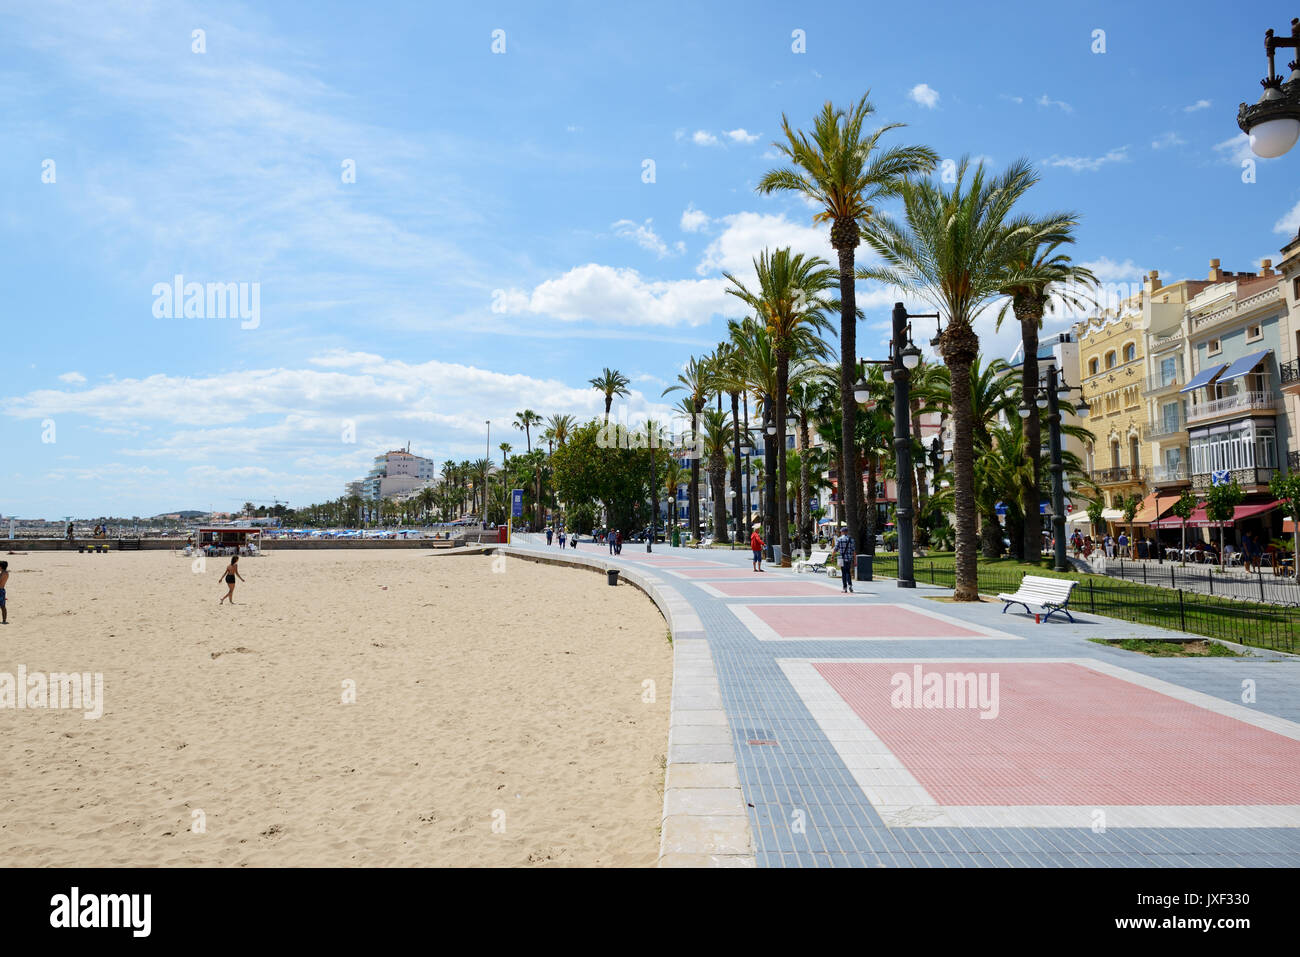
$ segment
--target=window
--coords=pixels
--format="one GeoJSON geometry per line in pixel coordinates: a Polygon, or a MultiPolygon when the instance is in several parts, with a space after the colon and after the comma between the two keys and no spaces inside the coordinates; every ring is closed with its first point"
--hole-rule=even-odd
{"type": "Polygon", "coordinates": [[[1177,475],[1181,469],[1182,463],[1182,449],[1179,447],[1173,447],[1164,449],[1164,461],[1167,472],[1171,475],[1177,475]]]}
{"type": "Polygon", "coordinates": [[[1115,366],[1116,358],[1116,354],[1113,350],[1106,353],[1105,358],[1105,367],[1109,370],[1115,366]]]}
{"type": "Polygon", "coordinates": [[[1207,354],[1211,356],[1218,355],[1221,350],[1221,343],[1219,339],[1215,338],[1210,340],[1207,344],[1207,354]]]}
{"type": "Polygon", "coordinates": [[[1120,446],[1118,441],[1112,441],[1111,446],[1111,464],[1112,468],[1118,468],[1120,465],[1120,446]]]}
{"type": "MultiPolygon", "coordinates": [[[[1099,370],[1099,364],[1098,359],[1092,358],[1089,362],[1089,375],[1092,376],[1097,374],[1099,370]]],[[[1300,333],[1296,334],[1300,337],[1300,333]]]]}
{"type": "Polygon", "coordinates": [[[1298,277],[1293,280],[1293,298],[1298,301],[1300,301],[1300,277],[1298,277]]]}
{"type": "Polygon", "coordinates": [[[1175,382],[1177,377],[1177,357],[1168,357],[1160,361],[1160,383],[1162,387],[1167,386],[1175,382]]]}
{"type": "Polygon", "coordinates": [[[1181,418],[1179,401],[1165,404],[1161,408],[1161,421],[1164,433],[1167,434],[1179,431],[1181,418]]]}
{"type": "Polygon", "coordinates": [[[1130,440],[1130,464],[1135,473],[1140,466],[1140,449],[1138,437],[1132,437],[1130,440]]]}
{"type": "Polygon", "coordinates": [[[1259,340],[1264,338],[1264,331],[1258,322],[1251,326],[1246,326],[1246,342],[1259,342],[1259,340]]]}
{"type": "Polygon", "coordinates": [[[1123,348],[1123,361],[1128,362],[1133,361],[1136,357],[1136,347],[1134,343],[1128,343],[1123,348]]]}

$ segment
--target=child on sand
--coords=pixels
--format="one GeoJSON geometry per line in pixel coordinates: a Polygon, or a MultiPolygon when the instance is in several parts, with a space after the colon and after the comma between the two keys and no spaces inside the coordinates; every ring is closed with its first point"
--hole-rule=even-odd
{"type": "Polygon", "coordinates": [[[8,561],[0,561],[0,624],[7,624],[7,611],[5,587],[9,578],[8,561]]]}
{"type": "Polygon", "coordinates": [[[231,556],[231,560],[223,573],[225,583],[228,585],[228,593],[220,599],[219,604],[221,604],[228,600],[233,604],[233,595],[236,583],[236,577],[240,581],[244,581],[237,568],[238,556],[231,556]]]}

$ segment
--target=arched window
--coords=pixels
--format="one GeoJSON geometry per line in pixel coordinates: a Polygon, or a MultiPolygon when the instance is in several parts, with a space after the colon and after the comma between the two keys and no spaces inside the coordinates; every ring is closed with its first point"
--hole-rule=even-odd
{"type": "Polygon", "coordinates": [[[1134,343],[1128,343],[1123,348],[1123,361],[1126,362],[1133,361],[1136,356],[1136,347],[1134,343]]]}
{"type": "Polygon", "coordinates": [[[1096,375],[1099,370],[1099,364],[1098,359],[1092,358],[1089,362],[1089,375],[1096,375]]]}
{"type": "Polygon", "coordinates": [[[1116,354],[1113,350],[1106,353],[1105,358],[1105,365],[1106,369],[1110,369],[1115,366],[1116,358],[1116,354]]]}

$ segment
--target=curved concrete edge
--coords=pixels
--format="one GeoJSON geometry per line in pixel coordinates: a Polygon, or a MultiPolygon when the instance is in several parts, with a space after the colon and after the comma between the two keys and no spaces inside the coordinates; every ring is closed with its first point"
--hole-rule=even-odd
{"type": "Polygon", "coordinates": [[[553,555],[515,546],[496,546],[494,552],[546,564],[567,565],[601,573],[617,568],[621,578],[644,593],[657,605],[669,628],[674,646],[673,679],[659,867],[754,867],[756,863],[747,807],[740,784],[731,730],[727,720],[711,651],[701,620],[689,602],[675,589],[661,579],[642,570],[580,554],[553,555]]]}

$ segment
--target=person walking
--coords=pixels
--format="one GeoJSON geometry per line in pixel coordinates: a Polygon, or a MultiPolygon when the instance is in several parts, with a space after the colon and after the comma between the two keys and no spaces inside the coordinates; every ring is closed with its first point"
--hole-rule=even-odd
{"type": "Polygon", "coordinates": [[[7,624],[7,615],[6,588],[9,577],[8,565],[8,561],[0,561],[0,624],[7,624]]]}
{"type": "MultiPolygon", "coordinates": [[[[563,528],[561,528],[558,533],[558,544],[561,550],[565,549],[566,541],[566,534],[563,528]]],[[[548,545],[550,544],[549,537],[551,536],[548,533],[548,545]]]]}
{"type": "Polygon", "coordinates": [[[751,533],[750,544],[752,552],[753,571],[758,572],[764,571],[761,566],[763,553],[764,543],[757,528],[751,533]]]}
{"type": "Polygon", "coordinates": [[[839,534],[835,541],[835,546],[838,558],[842,582],[842,594],[853,593],[852,572],[856,551],[854,538],[849,535],[846,527],[840,526],[839,534]]]}
{"type": "MultiPolygon", "coordinates": [[[[551,546],[553,542],[554,529],[550,526],[548,526],[545,532],[547,545],[551,546]]],[[[561,530],[560,537],[560,542],[562,548],[563,546],[563,533],[561,530]]]]}
{"type": "Polygon", "coordinates": [[[606,535],[606,540],[608,547],[608,551],[610,555],[615,555],[615,536],[613,530],[607,530],[606,535]]]}
{"type": "Polygon", "coordinates": [[[238,556],[236,555],[231,557],[230,562],[223,573],[225,583],[228,585],[228,593],[220,599],[219,605],[223,603],[228,599],[233,606],[233,595],[236,584],[236,576],[239,581],[244,581],[237,568],[238,556]]]}
{"type": "Polygon", "coordinates": [[[623,537],[621,529],[615,532],[615,544],[614,555],[621,555],[621,550],[623,539],[623,537]]]}

